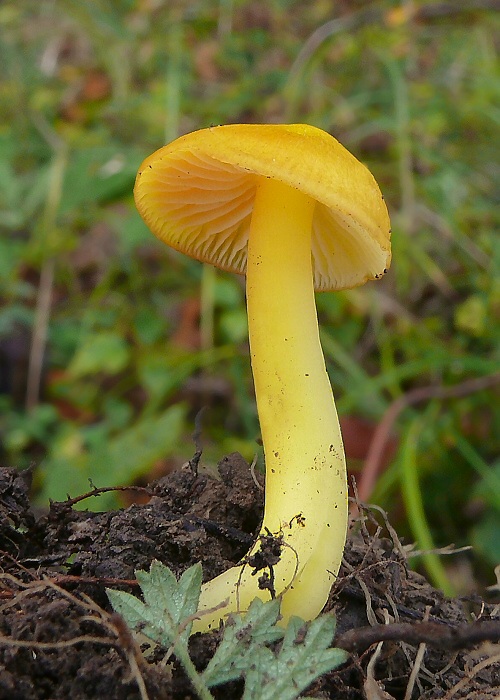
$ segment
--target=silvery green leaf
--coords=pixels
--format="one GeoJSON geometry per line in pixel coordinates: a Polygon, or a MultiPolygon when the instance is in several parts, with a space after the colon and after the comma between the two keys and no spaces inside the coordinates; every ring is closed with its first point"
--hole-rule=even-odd
{"type": "Polygon", "coordinates": [[[178,581],[170,569],[156,559],[151,565],[149,572],[138,570],[136,575],[144,597],[144,604],[137,598],[125,592],[107,590],[108,596],[114,609],[123,616],[129,627],[144,634],[163,646],[168,647],[180,637],[186,644],[193,622],[185,624],[186,620],[196,612],[200,595],[202,576],[201,564],[197,564],[189,568],[178,581]]]}
{"type": "Polygon", "coordinates": [[[278,599],[267,602],[255,599],[244,616],[238,614],[233,616],[226,624],[223,638],[215,654],[202,674],[203,679],[209,687],[227,682],[244,676],[247,672],[249,667],[262,655],[273,654],[264,646],[283,638],[284,630],[276,626],[279,614],[280,603],[278,599]]]}
{"type": "Polygon", "coordinates": [[[247,671],[243,700],[294,700],[318,677],[334,669],[346,660],[348,654],[342,650],[329,648],[335,633],[335,616],[326,614],[308,624],[297,618],[292,618],[287,627],[281,648],[278,653],[260,655],[247,671]]]}

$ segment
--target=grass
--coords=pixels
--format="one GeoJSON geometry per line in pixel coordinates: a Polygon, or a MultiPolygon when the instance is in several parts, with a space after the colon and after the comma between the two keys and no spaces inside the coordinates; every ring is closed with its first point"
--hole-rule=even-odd
{"type": "MultiPolygon", "coordinates": [[[[384,282],[350,292],[317,296],[325,354],[341,415],[361,417],[376,427],[393,401],[419,387],[454,385],[498,372],[500,285],[495,178],[499,173],[492,146],[500,118],[498,64],[494,37],[499,14],[463,3],[436,19],[425,2],[415,2],[416,19],[404,13],[406,5],[394,2],[346,3],[333,14],[328,3],[276,0],[263,4],[201,0],[190,3],[33,1],[6,2],[0,7],[0,282],[0,438],[3,462],[23,466],[40,463],[37,486],[41,502],[85,487],[88,474],[99,485],[146,477],[190,457],[195,414],[204,406],[204,460],[210,469],[224,453],[238,448],[251,462],[259,436],[247,350],[243,281],[218,273],[165,249],[150,235],[134,210],[131,194],[135,173],[143,157],[178,134],[215,123],[246,121],[305,121],[329,130],[372,170],[386,197],[393,222],[394,263],[384,282]],[[142,450],[149,425],[168,426],[168,433],[142,450]]],[[[390,512],[400,531],[421,546],[476,545],[468,561],[479,582],[491,582],[493,567],[500,558],[497,539],[500,507],[490,485],[497,477],[500,422],[493,383],[470,394],[404,409],[392,429],[400,447],[377,481],[373,497],[390,512]],[[412,439],[424,421],[418,444],[412,439]]],[[[460,589],[450,558],[429,572],[436,582],[460,589]]]]}

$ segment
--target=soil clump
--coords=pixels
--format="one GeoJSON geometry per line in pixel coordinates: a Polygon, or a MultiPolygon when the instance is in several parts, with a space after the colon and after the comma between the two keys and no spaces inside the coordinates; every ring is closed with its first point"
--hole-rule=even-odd
{"type": "MultiPolygon", "coordinates": [[[[134,571],[148,568],[154,558],[166,564],[178,576],[199,560],[206,580],[238,562],[246,553],[258,529],[262,514],[264,492],[239,454],[227,455],[219,465],[220,480],[198,471],[199,453],[183,468],[138,490],[142,501],[116,511],[96,513],[74,508],[88,498],[96,498],[106,489],[93,489],[89,494],[50,505],[47,513],[37,514],[29,499],[32,473],[0,468],[0,700],[91,700],[182,699],[197,698],[176,659],[164,666],[162,650],[145,660],[134,638],[110,607],[104,590],[108,587],[139,593],[134,571]]],[[[335,644],[350,651],[348,663],[317,680],[306,694],[319,698],[344,698],[348,700],[379,700],[429,698],[484,700],[500,697],[500,606],[493,596],[489,603],[478,596],[450,600],[407,566],[407,552],[380,508],[362,508],[362,515],[351,529],[342,568],[327,607],[338,615],[335,644]]],[[[196,667],[201,670],[213,655],[220,633],[192,636],[189,649],[196,667]]],[[[242,684],[233,684],[214,689],[215,698],[241,698],[242,684]]]]}

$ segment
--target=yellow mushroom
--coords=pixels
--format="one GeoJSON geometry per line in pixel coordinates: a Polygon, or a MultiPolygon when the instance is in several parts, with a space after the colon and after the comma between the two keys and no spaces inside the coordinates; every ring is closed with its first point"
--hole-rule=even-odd
{"type": "MultiPolygon", "coordinates": [[[[251,359],[266,464],[265,505],[261,534],[276,536],[278,554],[267,570],[267,577],[254,569],[255,559],[246,560],[203,585],[200,602],[200,619],[194,624],[194,632],[211,629],[232,612],[246,610],[253,599],[281,595],[281,613],[285,622],[292,614],[310,620],[321,612],[341,563],[347,528],[347,482],[344,452],[336,409],[320,343],[314,292],[351,288],[382,276],[390,265],[390,223],[382,195],[371,173],[329,134],[309,125],[254,125],[238,124],[205,129],[183,136],[149,156],[140,167],[135,188],[136,206],[155,236],[179,251],[228,271],[245,274],[251,359]]],[[[248,556],[259,553],[263,539],[258,538],[248,556]]]]}

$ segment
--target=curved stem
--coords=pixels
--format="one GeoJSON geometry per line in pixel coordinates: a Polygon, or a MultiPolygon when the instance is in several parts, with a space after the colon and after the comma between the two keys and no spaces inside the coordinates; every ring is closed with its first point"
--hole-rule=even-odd
{"type": "MultiPolygon", "coordinates": [[[[250,345],[257,403],[266,460],[265,510],[261,533],[270,532],[283,538],[284,545],[279,561],[273,568],[275,594],[283,594],[281,613],[285,620],[293,614],[310,620],[321,611],[341,562],[347,526],[347,484],[344,453],[337,414],[320,344],[314,296],[311,251],[312,224],[315,204],[311,198],[275,180],[261,178],[258,183],[249,238],[247,270],[247,299],[250,345]]],[[[234,567],[203,587],[199,608],[212,608],[227,596],[229,600],[227,607],[214,615],[214,621],[239,607],[244,611],[255,596],[269,599],[269,592],[258,590],[257,576],[247,567],[234,567]]],[[[260,549],[258,542],[250,552],[260,549]]],[[[194,629],[203,629],[203,622],[194,629]]]]}

